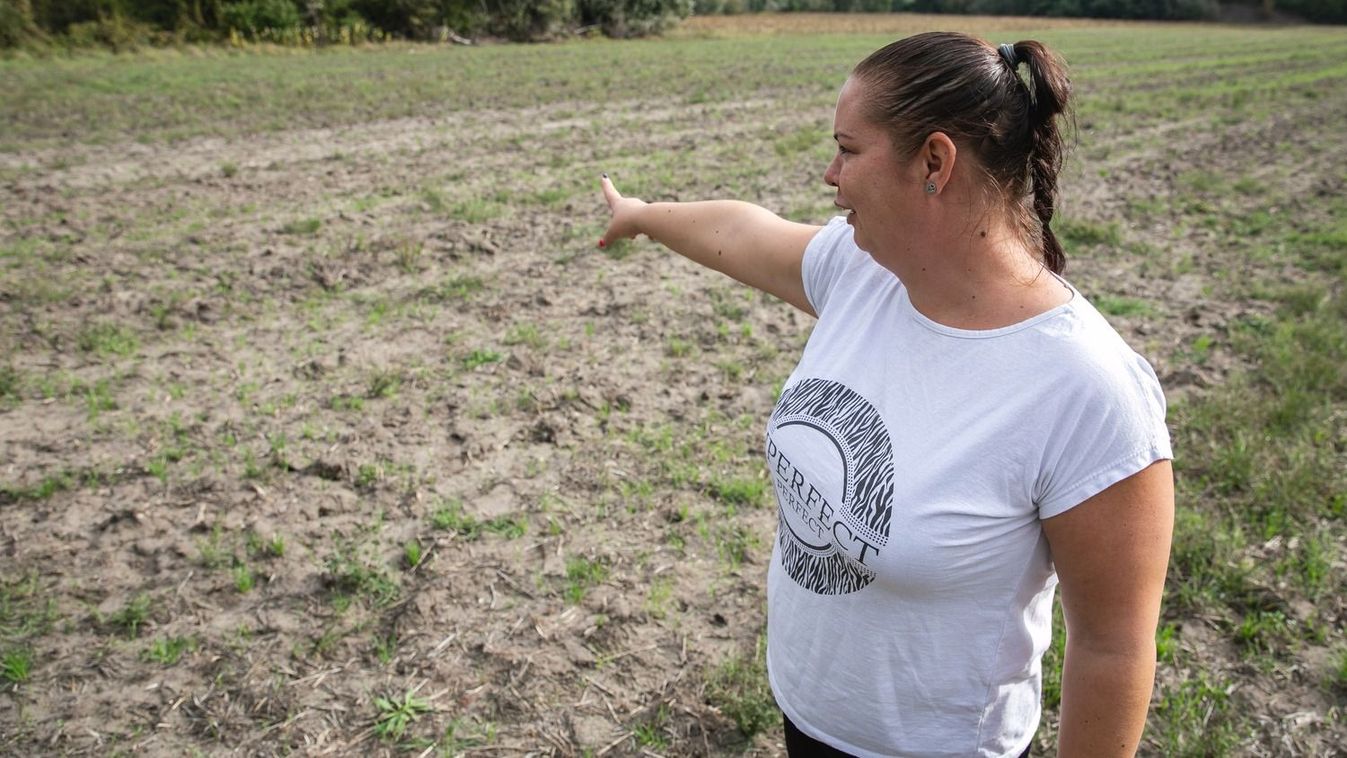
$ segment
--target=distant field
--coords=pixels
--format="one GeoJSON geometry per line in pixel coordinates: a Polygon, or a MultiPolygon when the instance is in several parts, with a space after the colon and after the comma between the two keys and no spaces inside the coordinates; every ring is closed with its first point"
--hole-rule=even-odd
{"type": "MultiPolygon", "coordinates": [[[[781,754],[780,727],[762,676],[764,582],[776,517],[760,449],[764,422],[810,328],[808,318],[642,242],[594,250],[605,217],[595,179],[607,170],[625,191],[652,199],[742,197],[804,221],[828,219],[833,195],[822,183],[835,92],[856,60],[896,36],[934,27],[971,30],[997,42],[1036,37],[1058,48],[1073,67],[1080,130],[1057,225],[1070,257],[1068,276],[1155,365],[1169,396],[1181,501],[1166,606],[1156,648],[1162,664],[1143,753],[1151,756],[1326,755],[1347,744],[1347,370],[1347,30],[911,16],[779,16],[693,19],[664,40],[521,46],[153,51],[139,55],[0,61],[0,753],[335,753],[626,755],[781,754]]],[[[1036,754],[1052,751],[1058,691],[1050,683],[1036,754]]]]}

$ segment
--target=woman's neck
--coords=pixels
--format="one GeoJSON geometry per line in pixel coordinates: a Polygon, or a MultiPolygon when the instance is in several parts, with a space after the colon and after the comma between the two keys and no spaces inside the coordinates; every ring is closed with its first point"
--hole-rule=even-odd
{"type": "Polygon", "coordinates": [[[918,234],[905,242],[903,251],[874,257],[905,284],[914,308],[933,321],[951,327],[974,330],[993,329],[1013,325],[1070,301],[1072,291],[1057,277],[1003,224],[972,224],[959,234],[918,234]]]}

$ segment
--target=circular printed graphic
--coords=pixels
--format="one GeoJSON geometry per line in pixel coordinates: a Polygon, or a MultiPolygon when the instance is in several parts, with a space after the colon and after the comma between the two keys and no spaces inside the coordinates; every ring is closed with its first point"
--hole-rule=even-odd
{"type": "Polygon", "coordinates": [[[876,576],[870,566],[887,545],[893,505],[893,461],[888,432],[875,408],[864,398],[840,383],[821,379],[805,379],[784,391],[767,428],[767,453],[779,505],[778,539],[783,569],[797,584],[819,595],[849,594],[868,586],[876,576]],[[808,474],[790,458],[790,451],[809,450],[808,474]]]}

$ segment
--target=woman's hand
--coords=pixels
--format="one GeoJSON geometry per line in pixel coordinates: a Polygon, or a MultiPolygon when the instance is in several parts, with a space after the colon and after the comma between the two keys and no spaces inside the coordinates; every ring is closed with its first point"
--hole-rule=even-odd
{"type": "Polygon", "coordinates": [[[602,248],[613,240],[633,238],[642,232],[637,222],[637,216],[648,204],[639,199],[621,196],[605,172],[601,179],[601,188],[612,215],[607,228],[599,240],[598,246],[602,248]]]}
{"type": "Polygon", "coordinates": [[[820,227],[786,221],[766,209],[744,202],[727,200],[649,203],[619,194],[605,173],[601,180],[601,187],[612,216],[598,243],[599,247],[642,234],[691,260],[779,298],[814,316],[814,311],[805,293],[802,278],[802,261],[805,249],[820,227]]]}

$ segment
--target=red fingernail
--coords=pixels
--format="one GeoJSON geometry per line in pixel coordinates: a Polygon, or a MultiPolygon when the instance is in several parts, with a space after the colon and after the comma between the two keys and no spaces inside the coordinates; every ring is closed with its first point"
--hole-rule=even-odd
{"type": "Polygon", "coordinates": [[[605,248],[606,244],[605,240],[601,239],[599,239],[598,243],[598,247],[601,248],[605,248]]]}

